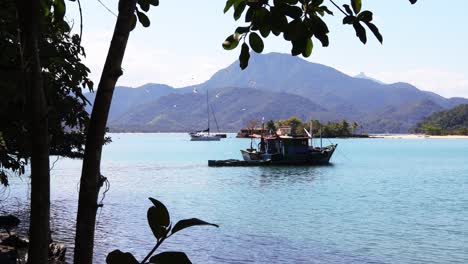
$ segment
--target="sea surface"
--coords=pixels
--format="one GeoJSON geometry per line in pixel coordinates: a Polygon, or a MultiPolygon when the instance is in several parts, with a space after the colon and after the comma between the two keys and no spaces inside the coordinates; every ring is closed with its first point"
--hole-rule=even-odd
{"type": "MultiPolygon", "coordinates": [[[[338,146],[330,166],[310,167],[267,167],[211,168],[207,166],[207,159],[241,158],[239,149],[249,147],[250,139],[236,139],[233,134],[219,142],[190,142],[187,134],[111,134],[113,142],[104,148],[102,174],[108,178],[111,187],[102,198],[103,208],[99,210],[95,244],[95,263],[105,263],[105,255],[115,249],[133,253],[140,261],[153,247],[155,240],[147,224],[146,213],[151,204],[147,197],[154,197],[168,206],[173,224],[181,219],[196,217],[219,225],[220,227],[196,227],[179,232],[165,242],[161,250],[185,251],[193,263],[468,263],[468,139],[332,139],[338,146]]],[[[72,257],[73,244],[81,160],[58,159],[52,170],[52,218],[53,238],[69,245],[68,258],[72,257]]],[[[0,190],[0,211],[22,215],[27,208],[29,186],[27,177],[11,178],[11,187],[0,190]]],[[[323,144],[331,144],[325,138],[323,144]]]]}

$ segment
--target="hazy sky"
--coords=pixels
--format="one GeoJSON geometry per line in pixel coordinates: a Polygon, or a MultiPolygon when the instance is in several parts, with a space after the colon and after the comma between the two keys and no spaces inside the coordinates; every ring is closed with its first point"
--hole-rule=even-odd
{"type": "MultiPolygon", "coordinates": [[[[330,47],[322,49],[316,40],[313,55],[306,60],[331,66],[350,75],[355,75],[361,72],[385,82],[405,81],[413,84],[422,89],[436,92],[447,97],[459,96],[468,97],[468,17],[465,13],[468,8],[468,0],[437,1],[433,0],[420,0],[413,6],[406,0],[364,0],[363,8],[374,11],[374,19],[384,37],[384,44],[380,45],[372,35],[367,45],[362,45],[356,37],[351,26],[341,24],[343,16],[329,4],[335,16],[326,18],[330,29],[330,47]]],[[[149,82],[166,84],[176,87],[180,87],[205,81],[214,73],[232,63],[239,56],[239,48],[233,51],[223,51],[221,44],[227,36],[233,32],[238,25],[244,25],[242,17],[237,23],[232,17],[232,11],[223,15],[224,0],[181,1],[167,0],[160,0],[160,6],[149,11],[151,25],[148,29],[139,25],[131,34],[123,65],[124,73],[117,84],[135,87],[149,82]]],[[[116,17],[108,11],[96,0],[82,1],[84,21],[83,43],[87,53],[86,64],[91,68],[93,81],[98,82],[113,30],[116,17]]],[[[265,52],[275,52],[290,53],[291,46],[281,37],[271,35],[265,42],[265,52]]],[[[67,18],[74,23],[76,30],[79,26],[79,16],[73,2],[68,2],[67,18]]],[[[100,0],[116,14],[118,0],[100,0]]],[[[349,1],[336,0],[345,4],[349,1]]]]}

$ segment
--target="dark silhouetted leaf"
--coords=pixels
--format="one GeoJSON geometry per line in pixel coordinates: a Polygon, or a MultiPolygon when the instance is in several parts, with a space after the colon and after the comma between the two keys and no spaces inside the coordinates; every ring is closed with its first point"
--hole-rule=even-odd
{"type": "Polygon", "coordinates": [[[166,207],[162,203],[155,199],[149,198],[154,205],[148,209],[147,216],[148,223],[154,235],[158,240],[166,236],[168,231],[168,228],[170,224],[170,219],[168,211],[166,207]]]}
{"type": "Polygon", "coordinates": [[[113,251],[107,255],[106,259],[106,263],[109,264],[137,264],[139,263],[131,253],[124,253],[119,250],[115,250],[113,251]]]}
{"type": "Polygon", "coordinates": [[[350,25],[354,24],[354,23],[356,19],[356,17],[352,16],[347,16],[343,18],[343,24],[350,24],[350,25]]]}
{"type": "Polygon", "coordinates": [[[253,32],[251,32],[249,36],[249,43],[251,47],[255,52],[260,53],[262,52],[264,48],[264,44],[261,38],[257,33],[253,32]]]}
{"type": "Polygon", "coordinates": [[[163,226],[168,227],[170,223],[170,218],[169,213],[165,205],[159,201],[155,199],[150,197],[149,200],[153,203],[154,207],[156,207],[158,214],[159,217],[157,218],[159,219],[158,224],[162,225],[163,226]]]}
{"type": "Polygon", "coordinates": [[[138,2],[138,3],[141,9],[146,12],[149,11],[150,5],[148,1],[146,0],[141,0],[139,1],[138,2]]]}
{"type": "Polygon", "coordinates": [[[294,56],[296,56],[304,52],[305,48],[306,48],[307,40],[305,39],[297,39],[299,40],[295,40],[291,41],[292,45],[291,54],[294,56]]]}
{"type": "Polygon", "coordinates": [[[209,225],[217,227],[219,227],[218,225],[210,223],[207,222],[196,218],[192,218],[190,219],[180,220],[180,221],[176,223],[172,230],[172,234],[173,234],[181,230],[192,226],[209,225]]]}
{"type": "Polygon", "coordinates": [[[235,49],[238,45],[239,41],[236,39],[234,34],[226,38],[222,45],[225,50],[230,50],[235,49]]]}
{"type": "Polygon", "coordinates": [[[414,4],[418,1],[416,0],[408,0],[412,3],[410,4],[414,4]]]}
{"type": "Polygon", "coordinates": [[[149,27],[150,25],[150,21],[148,17],[144,13],[137,10],[136,13],[137,11],[137,16],[140,23],[145,27],[149,27]]]}
{"type": "Polygon", "coordinates": [[[150,263],[155,264],[192,264],[192,263],[184,252],[162,252],[150,258],[150,263]]]}
{"type": "Polygon", "coordinates": [[[360,20],[364,22],[371,22],[373,19],[373,13],[369,11],[368,12],[367,10],[362,12],[356,17],[360,20]]]}
{"type": "Polygon", "coordinates": [[[346,4],[344,5],[343,6],[348,14],[352,16],[353,14],[353,13],[349,5],[346,4]]]}
{"type": "Polygon", "coordinates": [[[360,21],[356,21],[357,22],[353,23],[353,26],[356,32],[356,35],[360,40],[363,44],[366,44],[367,40],[366,32],[364,27],[358,22],[360,21]]]}
{"type": "Polygon", "coordinates": [[[161,222],[162,222],[161,217],[161,212],[154,206],[153,206],[148,209],[147,216],[148,223],[154,235],[158,240],[166,236],[167,232],[167,226],[162,225],[161,222]]]}
{"type": "Polygon", "coordinates": [[[247,44],[245,43],[243,43],[241,48],[241,52],[239,58],[240,66],[242,70],[246,68],[248,65],[248,64],[250,57],[249,48],[247,44]]]}
{"type": "Polygon", "coordinates": [[[285,14],[290,17],[294,19],[297,19],[301,17],[303,13],[301,8],[297,6],[290,6],[288,5],[285,10],[285,14]]]}
{"type": "Polygon", "coordinates": [[[365,23],[375,36],[379,41],[381,43],[383,43],[383,38],[380,32],[379,33],[379,29],[374,24],[369,22],[365,22],[365,23]]]}
{"type": "Polygon", "coordinates": [[[248,27],[237,27],[235,31],[237,33],[241,34],[246,33],[250,31],[250,27],[246,26],[248,27]]]}
{"type": "Polygon", "coordinates": [[[261,37],[267,38],[270,33],[271,29],[270,28],[270,24],[262,24],[264,25],[260,26],[259,30],[261,35],[263,36],[261,37]]]}
{"type": "Polygon", "coordinates": [[[360,13],[362,6],[362,1],[360,0],[351,0],[351,4],[355,13],[356,14],[360,13]]]}

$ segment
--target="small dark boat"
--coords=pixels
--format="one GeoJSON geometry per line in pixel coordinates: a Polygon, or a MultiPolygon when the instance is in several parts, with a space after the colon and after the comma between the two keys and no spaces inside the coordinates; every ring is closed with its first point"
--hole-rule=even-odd
{"type": "Polygon", "coordinates": [[[261,140],[257,148],[250,147],[249,149],[241,150],[243,160],[209,160],[207,165],[216,167],[223,166],[257,166],[280,165],[319,165],[328,164],[338,144],[334,144],[324,147],[314,147],[309,144],[309,137],[297,137],[273,135],[265,137],[261,136],[261,140]]]}

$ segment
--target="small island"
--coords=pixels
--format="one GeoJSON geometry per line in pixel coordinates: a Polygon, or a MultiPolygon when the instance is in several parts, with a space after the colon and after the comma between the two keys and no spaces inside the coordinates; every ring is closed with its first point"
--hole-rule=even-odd
{"type": "Polygon", "coordinates": [[[302,136],[307,136],[307,134],[311,129],[311,134],[316,137],[333,138],[368,138],[369,134],[363,134],[357,133],[360,125],[356,122],[351,122],[344,120],[340,122],[329,122],[323,123],[318,120],[306,121],[302,121],[299,117],[293,116],[287,119],[281,120],[270,120],[263,124],[257,118],[249,121],[246,128],[242,128],[237,135],[238,138],[247,138],[262,134],[267,135],[277,134],[281,135],[302,136]]]}

